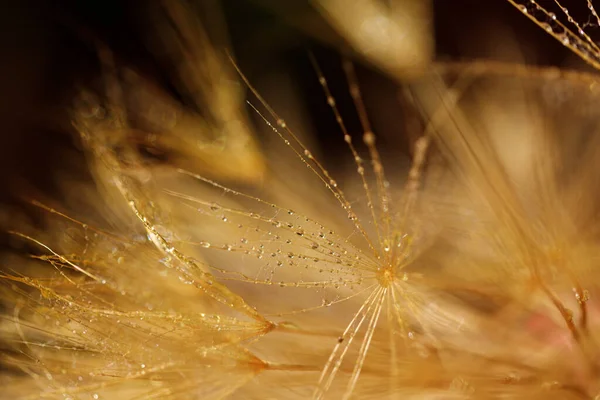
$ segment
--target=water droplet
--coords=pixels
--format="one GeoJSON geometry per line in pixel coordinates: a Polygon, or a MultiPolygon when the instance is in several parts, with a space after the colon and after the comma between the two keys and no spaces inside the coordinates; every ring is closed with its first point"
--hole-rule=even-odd
{"type": "Polygon", "coordinates": [[[542,389],[547,390],[555,390],[560,388],[561,387],[560,382],[556,381],[550,381],[542,383],[542,389]]]}
{"type": "Polygon", "coordinates": [[[583,290],[582,298],[581,300],[582,302],[586,302],[589,301],[590,297],[589,292],[588,290],[583,290]]]}
{"type": "Polygon", "coordinates": [[[572,310],[568,309],[565,308],[565,317],[568,321],[572,321],[573,319],[573,315],[574,315],[572,310]]]}

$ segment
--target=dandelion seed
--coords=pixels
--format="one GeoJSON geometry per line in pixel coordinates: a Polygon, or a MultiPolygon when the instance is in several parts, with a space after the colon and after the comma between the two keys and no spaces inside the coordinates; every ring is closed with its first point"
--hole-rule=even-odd
{"type": "MultiPolygon", "coordinates": [[[[275,174],[240,170],[239,181],[226,184],[177,165],[158,173],[143,166],[132,147],[119,142],[116,132],[132,129],[126,106],[118,104],[118,84],[109,80],[105,115],[86,111],[74,117],[99,184],[111,193],[103,198],[91,187],[77,196],[106,211],[104,218],[76,218],[38,203],[49,231],[22,226],[37,235],[9,232],[33,248],[19,267],[0,276],[0,294],[7,305],[2,314],[2,361],[17,378],[5,384],[10,395],[109,398],[131,397],[266,398],[431,398],[436,397],[531,398],[591,398],[597,394],[597,244],[595,186],[598,156],[587,124],[567,121],[570,137],[553,136],[530,98],[546,98],[537,91],[506,101],[516,75],[519,94],[537,83],[547,88],[557,80],[579,89],[590,84],[582,75],[556,76],[549,71],[513,68],[509,72],[486,62],[483,69],[441,65],[406,85],[415,106],[426,118],[425,128],[411,144],[413,156],[406,172],[397,160],[380,151],[375,123],[372,127],[353,63],[345,59],[341,62],[362,131],[357,136],[346,125],[337,99],[315,56],[309,56],[323,91],[322,105],[329,107],[338,126],[337,138],[354,162],[348,174],[330,172],[295,130],[292,118],[287,123],[234,64],[250,93],[249,107],[281,143],[299,173],[280,182],[275,174]],[[482,77],[513,76],[495,82],[502,91],[482,77]],[[488,91],[499,97],[494,101],[479,101],[488,91]],[[250,178],[263,175],[259,185],[250,178]]],[[[558,1],[560,16],[546,12],[543,27],[595,65],[596,43],[558,1]],[[561,17],[575,27],[572,33],[559,30],[561,17]]],[[[221,118],[229,103],[218,87],[228,82],[199,80],[189,89],[214,100],[212,127],[232,126],[221,118]]],[[[363,8],[370,17],[367,32],[387,35],[405,29],[371,0],[363,8]],[[382,21],[383,31],[372,28],[382,21]]],[[[189,45],[209,46],[204,35],[193,35],[184,24],[180,43],[185,54],[195,55],[189,45]]],[[[539,3],[510,1],[539,23],[539,3]]],[[[220,160],[212,160],[229,179],[236,174],[220,160]]],[[[347,38],[364,53],[364,43],[350,31],[347,38]]],[[[206,65],[220,65],[214,52],[205,52],[206,65]]],[[[337,4],[317,1],[330,14],[337,4]]],[[[256,162],[253,147],[242,164],[256,162]]],[[[390,48],[389,37],[376,45],[390,48]]],[[[598,18],[593,5],[586,3],[594,18],[598,18]]],[[[346,32],[344,22],[335,28],[346,32]]]]}

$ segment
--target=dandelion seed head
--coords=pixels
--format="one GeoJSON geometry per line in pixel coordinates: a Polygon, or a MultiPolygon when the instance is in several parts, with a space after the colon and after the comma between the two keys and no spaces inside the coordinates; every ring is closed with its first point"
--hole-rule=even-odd
{"type": "MultiPolygon", "coordinates": [[[[406,85],[426,122],[413,141],[406,168],[369,117],[354,64],[345,58],[340,61],[361,128],[358,133],[346,125],[340,99],[313,54],[314,78],[323,91],[322,105],[330,109],[337,124],[336,141],[348,154],[349,167],[328,165],[292,119],[268,101],[233,61],[248,89],[248,109],[281,145],[266,162],[252,146],[254,139],[227,136],[245,125],[240,111],[214,93],[212,80],[201,81],[198,96],[215,95],[213,117],[229,109],[229,117],[206,122],[223,135],[182,144],[174,131],[145,137],[151,145],[170,144],[185,156],[159,169],[142,164],[135,149],[120,142],[128,128],[127,107],[94,99],[83,105],[77,124],[99,187],[77,190],[78,203],[100,212],[33,204],[47,218],[48,230],[25,226],[11,234],[29,245],[22,270],[2,275],[0,293],[9,306],[3,311],[2,344],[11,349],[3,361],[20,373],[17,383],[7,385],[15,393],[102,398],[136,397],[361,398],[403,397],[412,398],[571,398],[596,394],[597,283],[593,283],[597,235],[590,221],[596,215],[593,172],[597,154],[541,128],[535,103],[517,94],[540,82],[545,89],[526,93],[561,112],[583,85],[591,91],[590,79],[544,70],[492,65],[435,65],[432,73],[406,85]],[[214,159],[210,152],[223,156],[232,143],[250,143],[247,154],[236,146],[242,165],[214,159]],[[183,167],[190,150],[199,160],[183,167]]],[[[374,2],[366,1],[369,18],[361,35],[387,34],[405,29],[374,2]]],[[[175,131],[191,115],[165,104],[151,122],[175,131]]],[[[581,23],[578,52],[593,48],[581,23]]],[[[555,15],[550,13],[543,28],[559,36],[555,15]]],[[[572,138],[578,136],[576,118],[564,118],[572,138]]],[[[370,55],[366,44],[347,35],[359,53],[370,55]]],[[[521,10],[536,19],[539,6],[534,1],[521,10]]],[[[207,65],[221,65],[212,51],[204,53],[207,65]]],[[[375,46],[383,50],[395,44],[386,38],[375,46]]],[[[208,45],[192,35],[189,44],[208,45]]],[[[566,44],[574,46],[574,36],[565,34],[566,44]]]]}

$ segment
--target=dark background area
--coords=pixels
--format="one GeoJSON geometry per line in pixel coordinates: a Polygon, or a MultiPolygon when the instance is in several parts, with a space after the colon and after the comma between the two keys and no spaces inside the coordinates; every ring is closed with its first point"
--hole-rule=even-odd
{"type": "MultiPolygon", "coordinates": [[[[72,146],[67,109],[75,88],[88,82],[99,73],[95,51],[88,39],[96,36],[109,45],[120,60],[158,77],[164,77],[164,71],[143,44],[141,33],[153,27],[145,12],[148,2],[119,0],[53,1],[22,0],[1,3],[0,10],[0,190],[4,199],[19,188],[14,182],[24,182],[52,191],[50,176],[63,162],[57,149],[72,146]]],[[[327,146],[327,133],[332,127],[331,111],[324,105],[322,94],[306,55],[307,47],[315,51],[326,75],[333,81],[340,73],[338,51],[343,43],[335,34],[303,1],[290,1],[276,11],[257,0],[224,0],[222,6],[234,52],[243,70],[250,76],[268,73],[273,65],[287,65],[292,76],[304,90],[304,98],[321,100],[308,102],[308,108],[315,123],[317,137],[327,146]],[[305,35],[298,25],[318,34],[327,44],[323,45],[305,35]]],[[[436,60],[468,60],[480,58],[514,61],[515,53],[527,64],[567,66],[588,69],[566,49],[524,17],[505,0],[435,0],[434,4],[436,52],[436,60]]],[[[385,87],[386,78],[363,67],[363,72],[385,87]]]]}

